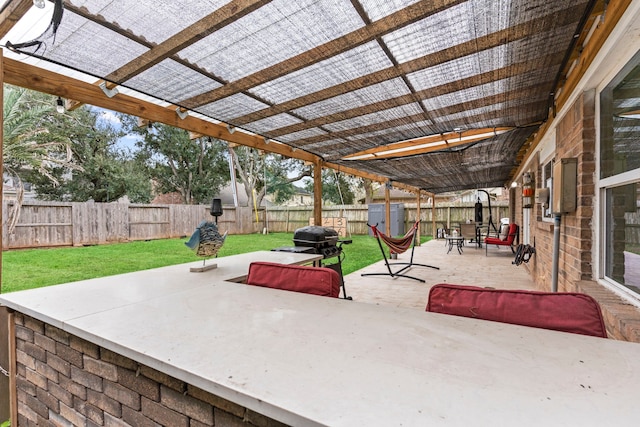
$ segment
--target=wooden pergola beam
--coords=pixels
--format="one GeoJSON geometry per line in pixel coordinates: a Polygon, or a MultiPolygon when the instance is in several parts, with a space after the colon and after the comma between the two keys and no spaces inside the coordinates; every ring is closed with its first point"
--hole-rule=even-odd
{"type": "Polygon", "coordinates": [[[190,26],[184,29],[108,75],[105,80],[122,82],[126,81],[157,64],[163,60],[170,57],[193,43],[222,28],[234,22],[270,2],[272,0],[233,0],[190,26]]]}
{"type": "MultiPolygon", "coordinates": [[[[392,108],[415,103],[415,96],[424,101],[464,89],[468,89],[492,82],[508,76],[513,76],[526,73],[548,65],[558,65],[562,60],[561,54],[538,58],[534,61],[521,62],[464,79],[458,80],[431,88],[418,91],[414,95],[410,94],[388,99],[361,107],[343,111],[332,115],[320,117],[298,124],[273,130],[270,134],[275,138],[289,133],[314,127],[323,126],[338,121],[346,120],[386,110],[392,108]]],[[[328,135],[321,135],[317,138],[332,139],[336,136],[334,132],[328,135]]],[[[434,115],[438,113],[441,109],[433,110],[434,115]]]]}
{"type": "MultiPolygon", "coordinates": [[[[390,129],[406,124],[407,121],[412,122],[418,122],[423,114],[414,114],[402,119],[397,119],[391,120],[338,132],[332,133],[333,138],[327,139],[326,135],[321,135],[296,141],[298,145],[301,149],[311,149],[315,144],[330,140],[334,141],[330,146],[334,145],[337,147],[344,143],[344,138],[357,136],[364,132],[372,132],[390,129]]],[[[466,117],[465,121],[471,128],[473,123],[480,123],[495,119],[495,112],[490,111],[466,117]]],[[[537,104],[543,103],[546,106],[547,98],[520,105],[523,109],[529,111],[537,108],[537,104]]],[[[440,126],[446,127],[448,124],[452,127],[458,123],[444,122],[440,122],[440,126]]],[[[519,127],[527,127],[531,125],[541,125],[541,121],[527,125],[523,125],[519,127]]],[[[350,138],[350,142],[357,143],[360,139],[350,138]]]]}
{"type": "Polygon", "coordinates": [[[314,161],[319,157],[302,150],[296,150],[286,145],[273,142],[266,144],[263,137],[256,135],[251,135],[237,131],[231,134],[226,125],[214,123],[189,115],[184,119],[180,119],[176,113],[175,106],[164,107],[123,94],[119,94],[112,98],[107,97],[97,85],[91,84],[5,57],[4,64],[4,82],[10,84],[65,98],[70,98],[79,102],[135,116],[153,122],[158,122],[208,136],[301,160],[314,161]]]}
{"type": "MultiPolygon", "coordinates": [[[[564,23],[547,15],[498,31],[404,63],[371,73],[350,81],[346,82],[248,114],[234,119],[234,123],[242,125],[305,106],[395,78],[469,55],[524,38],[529,35],[528,28],[534,28],[538,31],[544,31],[564,23]]],[[[504,78],[512,73],[519,74],[524,71],[509,68],[522,66],[526,64],[513,65],[478,75],[461,81],[471,85],[485,84],[485,78],[496,73],[504,78]],[[478,82],[474,83],[477,78],[478,82]]],[[[427,97],[434,97],[438,95],[461,89],[460,82],[452,82],[436,88],[429,88],[427,97]],[[434,91],[444,91],[439,93],[434,91]]],[[[579,7],[575,6],[567,9],[565,17],[567,21],[578,13],[579,7]]],[[[532,63],[526,63],[531,69],[545,66],[545,57],[540,60],[532,63]]]]}
{"type": "Polygon", "coordinates": [[[631,2],[631,0],[620,0],[616,1],[611,1],[606,8],[606,13],[602,14],[603,19],[593,33],[587,44],[583,49],[577,64],[565,82],[560,93],[556,99],[556,107],[559,111],[568,100],[573,91],[600,50],[631,2]]]}
{"type": "Polygon", "coordinates": [[[33,0],[15,0],[8,3],[5,8],[0,14],[0,38],[5,37],[15,25],[27,12],[33,5],[33,0]]]}
{"type": "Polygon", "coordinates": [[[189,108],[195,108],[247,90],[251,88],[268,82],[342,53],[382,36],[390,32],[406,26],[451,7],[464,2],[464,0],[421,0],[414,4],[391,14],[379,20],[368,26],[364,26],[356,30],[274,65],[233,82],[183,101],[183,105],[189,108]]]}
{"type": "Polygon", "coordinates": [[[321,160],[317,159],[314,163],[313,170],[313,180],[314,210],[314,224],[318,226],[322,225],[322,168],[323,164],[321,160]]]}
{"type": "MultiPolygon", "coordinates": [[[[452,105],[432,110],[433,115],[438,115],[445,116],[470,110],[488,107],[492,105],[514,100],[521,98],[524,93],[531,93],[539,95],[542,100],[546,101],[548,92],[551,82],[547,84],[540,84],[497,94],[452,105]]],[[[373,132],[379,130],[389,129],[400,126],[405,125],[409,122],[419,122],[425,119],[422,114],[415,114],[401,119],[391,120],[362,127],[354,128],[325,135],[320,135],[297,141],[302,149],[306,144],[321,142],[338,138],[344,138],[348,136],[355,136],[365,132],[373,132]]],[[[311,127],[318,126],[321,119],[324,124],[326,117],[310,121],[280,128],[269,132],[269,136],[274,138],[307,129],[311,127]]]]}
{"type": "MultiPolygon", "coordinates": [[[[381,183],[385,183],[389,181],[389,177],[384,176],[371,173],[346,166],[329,162],[323,162],[323,166],[334,170],[354,176],[371,180],[372,181],[381,183]]],[[[422,189],[396,181],[391,182],[393,187],[411,192],[415,192],[417,191],[427,196],[433,194],[422,189]]]]}
{"type": "MultiPolygon", "coordinates": [[[[609,36],[617,24],[630,4],[632,0],[615,0],[608,3],[605,13],[602,15],[603,19],[594,31],[587,43],[584,47],[579,47],[582,51],[577,64],[572,71],[568,78],[565,80],[560,93],[556,98],[556,110],[560,111],[568,101],[573,92],[609,36]]],[[[518,160],[522,159],[518,166],[513,169],[509,179],[510,181],[521,174],[527,164],[527,160],[532,156],[538,145],[545,135],[551,126],[553,118],[550,112],[548,120],[543,124],[533,137],[524,144],[517,156],[518,160]]]]}
{"type": "MultiPolygon", "coordinates": [[[[77,7],[70,3],[65,3],[65,9],[74,13],[90,21],[138,44],[147,48],[151,51],[156,46],[140,36],[122,28],[116,23],[106,21],[102,15],[92,15],[85,7],[77,7]]],[[[221,85],[226,84],[225,80],[207,70],[196,65],[182,58],[178,54],[173,54],[161,59],[170,59],[178,64],[199,74],[221,85]]],[[[246,92],[245,95],[267,105],[271,105],[268,101],[260,98],[250,92],[246,92]]],[[[105,80],[107,89],[115,88],[118,84],[105,80]]],[[[153,65],[149,62],[148,66],[141,67],[137,73],[141,72],[153,65]]],[[[72,108],[75,109],[82,105],[81,103],[74,103],[72,108]]]]}
{"type": "MultiPolygon", "coordinates": [[[[140,123],[158,122],[184,129],[201,135],[214,137],[231,143],[250,147],[316,164],[321,158],[303,150],[296,150],[289,146],[273,142],[266,144],[263,137],[256,135],[251,135],[238,131],[230,133],[226,125],[213,123],[189,115],[184,119],[180,119],[175,112],[175,107],[164,107],[123,94],[119,94],[112,98],[106,97],[100,88],[96,85],[85,82],[12,59],[4,58],[3,78],[6,83],[65,98],[72,98],[79,102],[135,116],[140,118],[140,123]]],[[[322,166],[335,169],[356,176],[370,179],[379,182],[385,182],[388,178],[336,164],[322,162],[322,166]]],[[[393,185],[413,191],[417,188],[398,183],[393,185]]]]}
{"type": "Polygon", "coordinates": [[[511,127],[498,127],[494,128],[486,128],[467,130],[459,132],[451,132],[403,141],[380,146],[354,153],[342,158],[348,160],[352,158],[364,156],[372,156],[359,160],[371,160],[402,157],[428,153],[468,144],[493,137],[510,130],[515,129],[511,127]],[[427,147],[419,147],[426,144],[434,144],[427,147]]]}
{"type": "MultiPolygon", "coordinates": [[[[4,159],[4,120],[4,108],[0,113],[0,130],[0,157],[4,159]]],[[[0,83],[4,87],[3,75],[4,77],[3,69],[4,61],[3,52],[0,48],[0,74],[0,83]]],[[[2,265],[2,252],[3,232],[4,228],[3,225],[0,229],[0,266],[2,265]]],[[[0,194],[4,194],[4,178],[0,182],[0,194]]],[[[3,209],[0,209],[0,224],[4,224],[3,209]]],[[[4,161],[0,165],[0,176],[4,176],[4,161]]],[[[0,293],[2,293],[2,268],[0,267],[0,293]]],[[[2,101],[2,105],[4,105],[4,89],[0,93],[0,101],[2,101]]]]}

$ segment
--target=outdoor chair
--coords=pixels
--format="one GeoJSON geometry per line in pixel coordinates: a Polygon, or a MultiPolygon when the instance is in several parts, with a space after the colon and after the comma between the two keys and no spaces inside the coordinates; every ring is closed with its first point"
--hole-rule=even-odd
{"type": "Polygon", "coordinates": [[[339,274],[334,270],[330,268],[292,265],[288,265],[266,262],[253,262],[250,265],[246,284],[251,285],[265,287],[329,297],[338,298],[340,291],[341,280],[339,274]]]}
{"type": "Polygon", "coordinates": [[[450,234],[450,231],[446,224],[440,224],[440,228],[437,230],[440,230],[440,232],[437,237],[438,239],[443,238],[444,238],[450,234]]]}
{"type": "Polygon", "coordinates": [[[460,227],[460,234],[464,239],[464,241],[470,242],[474,242],[478,245],[476,230],[476,225],[474,224],[461,223],[459,227],[460,227]]]}
{"type": "Polygon", "coordinates": [[[504,237],[486,237],[484,241],[485,245],[485,255],[488,255],[488,251],[489,245],[496,245],[497,247],[504,246],[508,246],[511,250],[514,255],[515,251],[514,247],[519,243],[519,226],[512,222],[509,226],[507,233],[504,237]]]}
{"type": "Polygon", "coordinates": [[[519,290],[501,290],[471,286],[447,284],[439,284],[432,287],[429,293],[426,311],[540,328],[605,338],[607,334],[600,307],[596,300],[589,295],[578,293],[555,293],[519,290]]]}

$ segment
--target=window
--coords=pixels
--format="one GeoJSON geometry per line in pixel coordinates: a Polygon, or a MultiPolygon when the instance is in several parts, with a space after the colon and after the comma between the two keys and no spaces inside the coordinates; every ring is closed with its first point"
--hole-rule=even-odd
{"type": "Polygon", "coordinates": [[[640,216],[638,212],[640,201],[637,182],[605,189],[605,246],[608,250],[605,265],[605,276],[631,291],[640,295],[640,216]]]}
{"type": "Polygon", "coordinates": [[[640,214],[638,208],[640,204],[639,184],[640,180],[640,151],[639,147],[640,133],[640,52],[632,59],[602,91],[600,95],[600,139],[599,152],[601,212],[601,222],[602,238],[601,277],[618,287],[640,299],[640,214]]]}
{"type": "Polygon", "coordinates": [[[552,175],[553,165],[554,159],[553,158],[544,163],[542,170],[542,188],[547,188],[549,191],[549,199],[547,205],[541,204],[540,205],[542,212],[542,216],[543,220],[553,220],[553,216],[551,212],[552,200],[552,193],[553,195],[552,186],[552,175]]]}

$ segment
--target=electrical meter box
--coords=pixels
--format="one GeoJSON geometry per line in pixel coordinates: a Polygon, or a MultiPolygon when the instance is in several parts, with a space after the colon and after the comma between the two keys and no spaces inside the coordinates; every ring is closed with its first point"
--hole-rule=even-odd
{"type": "Polygon", "coordinates": [[[552,213],[556,215],[573,212],[577,209],[577,158],[563,158],[553,164],[553,182],[552,213]]]}
{"type": "MultiPolygon", "coordinates": [[[[395,237],[396,236],[401,236],[405,234],[404,225],[404,205],[400,203],[390,203],[390,220],[391,220],[389,236],[395,237]]],[[[368,224],[372,225],[376,225],[379,230],[386,234],[385,208],[385,204],[369,204],[368,211],[368,224]]],[[[372,235],[371,229],[368,234],[372,235]]]]}

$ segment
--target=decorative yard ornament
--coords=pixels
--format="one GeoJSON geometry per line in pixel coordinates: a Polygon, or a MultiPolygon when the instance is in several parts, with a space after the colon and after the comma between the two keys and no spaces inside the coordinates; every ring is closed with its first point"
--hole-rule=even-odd
{"type": "Polygon", "coordinates": [[[227,235],[227,231],[221,236],[217,225],[218,217],[222,215],[222,208],[221,199],[214,198],[212,202],[212,206],[210,211],[211,215],[215,217],[215,222],[205,221],[201,222],[185,245],[194,251],[196,255],[204,258],[202,267],[194,267],[189,270],[192,272],[201,272],[216,268],[218,264],[213,264],[205,265],[207,258],[216,257],[218,252],[223,245],[227,235]]]}

